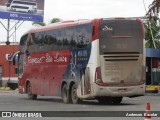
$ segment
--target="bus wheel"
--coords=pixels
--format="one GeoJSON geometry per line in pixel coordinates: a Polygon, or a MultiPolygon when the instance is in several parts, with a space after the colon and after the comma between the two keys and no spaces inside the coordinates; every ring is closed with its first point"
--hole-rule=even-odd
{"type": "Polygon", "coordinates": [[[10,87],[11,90],[16,90],[18,88],[18,84],[16,83],[7,83],[7,86],[10,87]]]}
{"type": "Polygon", "coordinates": [[[67,89],[67,84],[64,84],[62,87],[62,93],[61,91],[62,98],[64,103],[70,103],[70,98],[71,100],[69,93],[69,91],[67,89]]]}
{"type": "Polygon", "coordinates": [[[110,97],[99,97],[101,98],[97,98],[98,102],[101,104],[111,104],[111,102],[112,102],[110,97]]]}
{"type": "Polygon", "coordinates": [[[120,104],[122,101],[123,97],[113,97],[112,100],[113,104],[120,104]]]}
{"type": "Polygon", "coordinates": [[[31,86],[29,82],[27,86],[27,91],[28,99],[34,100],[37,99],[37,95],[31,93],[31,86]]]}
{"type": "Polygon", "coordinates": [[[71,99],[73,104],[81,103],[79,102],[81,101],[77,96],[77,88],[75,84],[72,85],[71,95],[71,99]]]}

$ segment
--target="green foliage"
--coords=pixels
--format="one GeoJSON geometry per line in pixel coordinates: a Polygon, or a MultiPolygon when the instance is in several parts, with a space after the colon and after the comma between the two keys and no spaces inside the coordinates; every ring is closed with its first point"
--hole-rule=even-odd
{"type": "Polygon", "coordinates": [[[53,18],[50,22],[50,24],[55,23],[63,21],[62,20],[58,18],[53,18]]]}
{"type": "Polygon", "coordinates": [[[46,23],[42,22],[34,22],[31,24],[37,27],[42,26],[46,26],[46,23]]]}
{"type": "Polygon", "coordinates": [[[154,48],[154,43],[155,41],[155,44],[156,48],[160,48],[160,29],[155,20],[151,20],[151,22],[144,25],[145,27],[145,35],[146,45],[145,43],[146,47],[147,48],[154,48]],[[153,39],[152,37],[153,34],[153,39]],[[154,41],[153,40],[154,38],[154,41]]]}
{"type": "MultiPolygon", "coordinates": [[[[47,24],[43,22],[34,22],[31,24],[37,27],[42,26],[46,26],[47,24]]],[[[61,22],[62,20],[58,18],[55,18],[51,19],[52,20],[48,23],[50,24],[58,22],[61,22]]]]}

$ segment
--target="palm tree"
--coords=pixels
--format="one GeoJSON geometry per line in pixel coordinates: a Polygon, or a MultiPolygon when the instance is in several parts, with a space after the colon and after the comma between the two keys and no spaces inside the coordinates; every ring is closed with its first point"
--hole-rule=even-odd
{"type": "Polygon", "coordinates": [[[149,9],[146,15],[151,19],[152,17],[157,18],[158,18],[160,5],[160,0],[154,0],[150,6],[149,4],[149,9]]]}
{"type": "Polygon", "coordinates": [[[145,25],[145,36],[146,44],[146,48],[156,48],[154,47],[159,48],[160,48],[160,30],[159,26],[158,26],[156,21],[152,19],[151,21],[146,24],[145,25]]]}
{"type": "MultiPolygon", "coordinates": [[[[43,22],[34,22],[31,24],[37,27],[42,26],[46,26],[47,24],[43,22]]],[[[48,23],[50,24],[58,22],[61,22],[63,20],[59,18],[52,18],[50,22],[48,23]]]]}

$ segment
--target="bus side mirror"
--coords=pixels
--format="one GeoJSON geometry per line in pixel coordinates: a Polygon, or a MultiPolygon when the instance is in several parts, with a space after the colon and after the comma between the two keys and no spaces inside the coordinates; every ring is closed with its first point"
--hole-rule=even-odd
{"type": "Polygon", "coordinates": [[[15,68],[15,74],[18,74],[19,73],[18,68],[15,68]]]}
{"type": "Polygon", "coordinates": [[[15,56],[14,57],[12,61],[12,62],[15,67],[17,61],[19,61],[19,54],[18,54],[15,56]]]}

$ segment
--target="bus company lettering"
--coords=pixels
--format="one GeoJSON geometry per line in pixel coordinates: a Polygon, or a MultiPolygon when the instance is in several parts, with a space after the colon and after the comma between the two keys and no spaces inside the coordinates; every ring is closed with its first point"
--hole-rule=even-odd
{"type": "Polygon", "coordinates": [[[48,53],[44,56],[42,56],[38,58],[39,57],[33,57],[29,56],[28,59],[28,63],[32,64],[43,63],[43,62],[50,63],[54,61],[55,62],[67,62],[67,57],[57,54],[56,55],[55,57],[50,56],[48,53]]]}
{"type": "Polygon", "coordinates": [[[67,57],[60,55],[59,54],[57,51],[55,58],[54,56],[54,62],[67,62],[67,57]]]}
{"type": "Polygon", "coordinates": [[[54,62],[67,62],[67,58],[63,56],[59,56],[59,57],[54,59],[54,62]]]}
{"type": "Polygon", "coordinates": [[[47,52],[46,57],[46,62],[48,63],[53,61],[53,59],[47,52]]]}
{"type": "Polygon", "coordinates": [[[39,58],[31,58],[29,55],[28,59],[28,63],[32,63],[30,64],[37,63],[42,63],[42,60],[46,57],[43,56],[39,58]]]}

